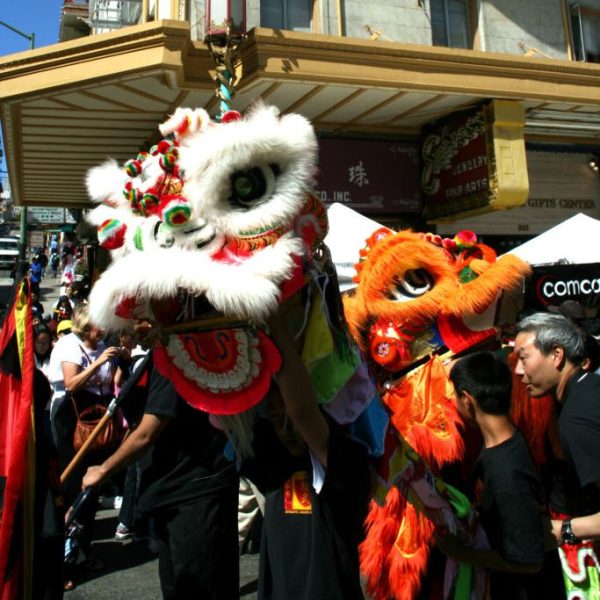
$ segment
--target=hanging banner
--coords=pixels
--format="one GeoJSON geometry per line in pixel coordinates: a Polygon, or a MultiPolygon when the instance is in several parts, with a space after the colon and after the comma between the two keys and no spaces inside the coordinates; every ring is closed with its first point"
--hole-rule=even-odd
{"type": "Polygon", "coordinates": [[[520,206],[526,202],[529,193],[524,137],[524,108],[520,102],[495,100],[490,103],[466,114],[455,115],[427,130],[422,146],[422,174],[421,181],[425,203],[425,216],[429,219],[453,220],[492,211],[520,206]]]}
{"type": "Polygon", "coordinates": [[[566,300],[575,300],[585,307],[591,308],[600,307],[600,263],[574,265],[572,264],[534,267],[531,277],[527,281],[525,291],[525,307],[529,309],[542,310],[547,310],[549,306],[559,306],[566,300]]]}
{"type": "Polygon", "coordinates": [[[319,171],[317,177],[317,196],[327,205],[338,203],[364,214],[420,213],[422,209],[422,197],[419,180],[420,164],[418,144],[368,140],[334,139],[319,139],[319,171]]]}

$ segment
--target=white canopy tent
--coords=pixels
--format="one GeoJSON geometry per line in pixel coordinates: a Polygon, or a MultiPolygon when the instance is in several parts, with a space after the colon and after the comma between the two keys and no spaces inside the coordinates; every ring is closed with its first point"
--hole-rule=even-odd
{"type": "Polygon", "coordinates": [[[364,248],[367,239],[373,232],[382,227],[379,223],[362,215],[356,211],[338,203],[332,203],[328,209],[329,230],[325,242],[329,249],[337,272],[340,290],[345,291],[357,286],[352,280],[356,273],[354,265],[359,261],[360,250],[364,248]]]}
{"type": "Polygon", "coordinates": [[[600,220],[579,213],[523,244],[508,252],[517,256],[534,266],[560,263],[575,264],[600,263],[600,220]]]}

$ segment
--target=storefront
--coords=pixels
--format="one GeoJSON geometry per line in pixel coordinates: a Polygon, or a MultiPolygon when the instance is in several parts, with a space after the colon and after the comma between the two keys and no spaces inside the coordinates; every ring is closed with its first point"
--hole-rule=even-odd
{"type": "Polygon", "coordinates": [[[583,213],[593,218],[600,219],[600,175],[591,165],[595,156],[594,148],[587,146],[549,146],[545,147],[538,144],[528,146],[526,155],[529,186],[529,194],[525,204],[521,207],[506,211],[496,212],[475,217],[458,219],[451,223],[438,223],[437,230],[440,234],[450,235],[462,229],[471,229],[500,253],[507,251],[518,244],[522,243],[579,213],[583,213]]]}

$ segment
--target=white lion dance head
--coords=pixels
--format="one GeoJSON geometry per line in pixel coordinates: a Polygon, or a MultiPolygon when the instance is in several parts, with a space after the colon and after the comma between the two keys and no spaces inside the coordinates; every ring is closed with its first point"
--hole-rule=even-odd
{"type": "Polygon", "coordinates": [[[280,301],[303,286],[313,251],[327,233],[326,211],[310,192],[317,156],[317,141],[310,122],[296,114],[280,116],[275,108],[258,105],[245,117],[233,111],[224,114],[219,124],[211,120],[205,110],[180,108],[159,128],[165,139],[121,167],[112,159],[88,172],[87,187],[92,200],[99,204],[87,218],[97,227],[100,244],[111,251],[112,263],[95,284],[90,295],[90,315],[95,323],[113,332],[132,325],[135,319],[149,318],[169,332],[168,341],[154,353],[157,367],[171,375],[182,395],[198,408],[229,415],[259,401],[267,391],[272,371],[278,368],[279,358],[269,339],[254,325],[272,313],[280,301]]]}

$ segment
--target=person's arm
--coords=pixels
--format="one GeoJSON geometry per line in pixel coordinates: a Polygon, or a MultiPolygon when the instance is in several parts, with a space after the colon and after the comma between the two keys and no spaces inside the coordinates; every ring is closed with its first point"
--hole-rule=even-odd
{"type": "Polygon", "coordinates": [[[449,536],[441,537],[438,544],[442,552],[453,558],[484,568],[513,573],[534,573],[540,570],[544,557],[544,525],[539,510],[539,505],[534,493],[529,492],[514,481],[515,491],[510,493],[502,492],[494,494],[486,511],[489,522],[493,521],[499,533],[492,549],[477,549],[464,545],[460,539],[449,536]]]}
{"type": "Polygon", "coordinates": [[[449,535],[436,538],[436,545],[445,555],[458,561],[468,563],[481,568],[512,573],[537,573],[541,568],[541,563],[520,563],[504,559],[498,552],[494,550],[478,549],[467,546],[456,536],[449,535]]]}
{"type": "Polygon", "coordinates": [[[281,352],[282,358],[282,367],[274,378],[280,390],[287,414],[292,421],[296,429],[317,459],[326,468],[329,439],[329,427],[325,418],[319,408],[309,375],[298,353],[282,315],[278,313],[269,321],[270,336],[281,352]]]}
{"type": "Polygon", "coordinates": [[[66,361],[61,362],[65,387],[70,392],[74,392],[85,386],[87,382],[103,364],[117,356],[119,349],[118,347],[110,347],[105,349],[100,356],[84,369],[78,364],[66,361]]]}
{"type": "MultiPolygon", "coordinates": [[[[573,534],[576,538],[584,540],[589,539],[595,539],[600,538],[600,512],[586,516],[571,518],[571,529],[573,534]]],[[[562,540],[562,520],[552,520],[552,532],[558,544],[560,544],[562,540]]]]}
{"type": "Polygon", "coordinates": [[[128,436],[120,447],[107,459],[100,465],[89,467],[82,481],[82,489],[98,485],[117,472],[134,462],[145,453],[148,448],[153,444],[172,417],[150,414],[144,414],[139,426],[128,436]]]}

